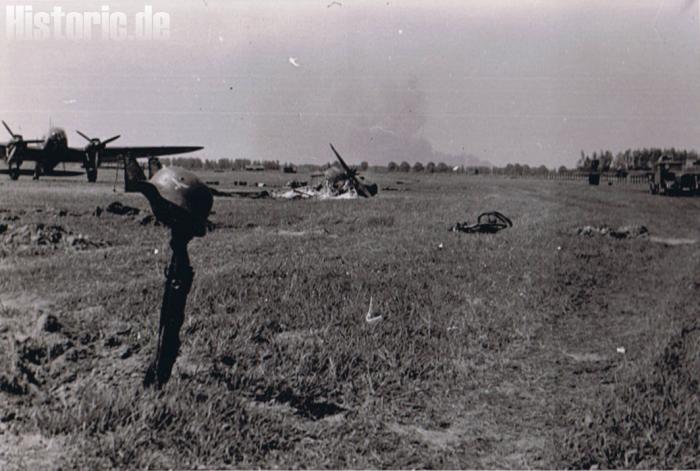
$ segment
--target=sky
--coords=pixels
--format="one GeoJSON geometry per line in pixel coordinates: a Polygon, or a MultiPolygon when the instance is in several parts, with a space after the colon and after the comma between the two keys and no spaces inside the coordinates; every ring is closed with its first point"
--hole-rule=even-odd
{"type": "Polygon", "coordinates": [[[203,145],[202,158],[241,158],[301,163],[323,163],[334,159],[327,143],[332,142],[350,163],[385,164],[390,161],[465,163],[488,162],[500,166],[516,162],[533,166],[574,166],[582,150],[670,147],[700,149],[700,25],[698,0],[346,0],[242,0],[124,1],[45,0],[18,2],[1,1],[0,22],[0,117],[27,138],[45,135],[50,123],[65,129],[73,147],[85,143],[74,131],[104,138],[121,133],[119,145],[203,145]],[[169,38],[158,40],[114,40],[95,33],[91,39],[65,40],[51,34],[44,40],[22,40],[8,36],[8,6],[31,5],[33,14],[59,7],[65,12],[96,12],[103,6],[132,18],[147,5],[168,15],[169,38]]]}

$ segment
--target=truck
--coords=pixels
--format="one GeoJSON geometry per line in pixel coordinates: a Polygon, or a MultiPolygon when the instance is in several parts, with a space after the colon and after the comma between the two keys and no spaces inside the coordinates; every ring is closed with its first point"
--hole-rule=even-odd
{"type": "Polygon", "coordinates": [[[680,159],[673,159],[669,157],[661,157],[654,165],[652,174],[649,181],[650,194],[670,195],[687,194],[700,195],[700,160],[680,159]]]}

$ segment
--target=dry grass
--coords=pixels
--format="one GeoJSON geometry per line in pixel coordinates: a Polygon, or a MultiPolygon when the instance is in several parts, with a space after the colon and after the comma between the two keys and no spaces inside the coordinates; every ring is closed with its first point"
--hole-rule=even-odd
{"type": "MultiPolygon", "coordinates": [[[[146,210],[146,202],[135,195],[113,194],[106,174],[104,183],[92,186],[82,181],[1,182],[1,216],[19,217],[7,224],[56,224],[106,246],[78,252],[64,247],[33,253],[9,253],[0,260],[0,341],[8,354],[0,362],[0,431],[6,438],[38,435],[61,445],[50,461],[78,468],[202,467],[327,468],[501,468],[647,465],[651,467],[693,464],[697,449],[697,422],[689,422],[683,449],[649,448],[635,442],[636,426],[655,416],[619,412],[654,400],[651,390],[634,382],[643,370],[651,380],[657,373],[647,367],[694,314],[693,295],[697,289],[697,245],[666,246],[649,241],[579,238],[576,226],[644,224],[654,236],[696,238],[700,200],[651,197],[640,187],[589,187],[584,184],[428,175],[406,185],[408,192],[384,192],[372,200],[283,202],[267,200],[217,199],[212,217],[219,229],[190,245],[196,274],[183,329],[184,344],[171,381],[161,394],[142,390],[140,383],[153,346],[167,253],[167,234],[162,228],[139,224],[140,216],[91,215],[95,208],[116,200],[146,210]],[[449,234],[449,226],[489,210],[498,210],[512,218],[515,227],[495,235],[449,234]],[[36,324],[38,317],[52,313],[62,327],[51,332],[36,324]],[[369,325],[364,319],[370,297],[383,320],[369,325]],[[605,445],[594,445],[605,428],[605,445]],[[628,454],[626,447],[647,451],[628,454]],[[674,323],[664,322],[672,310],[674,323]]],[[[41,451],[0,449],[0,462],[21,467],[19,455],[41,457],[41,451]]],[[[696,402],[662,409],[661,417],[668,419],[698,411],[696,402]]],[[[222,182],[267,176],[216,173],[204,177],[222,182]]],[[[406,176],[377,175],[382,187],[406,176]]],[[[663,377],[675,377],[673,371],[656,362],[663,377]]],[[[667,349],[685,358],[691,350],[667,349]]]]}

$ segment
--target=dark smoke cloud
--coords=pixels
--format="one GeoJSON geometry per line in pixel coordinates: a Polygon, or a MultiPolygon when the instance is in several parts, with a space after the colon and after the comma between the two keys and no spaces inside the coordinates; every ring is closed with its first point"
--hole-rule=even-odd
{"type": "Polygon", "coordinates": [[[366,96],[365,109],[359,112],[351,126],[349,139],[356,152],[360,152],[366,157],[362,159],[377,164],[386,164],[391,161],[399,163],[405,161],[411,163],[443,162],[449,165],[488,165],[488,163],[468,154],[453,155],[436,151],[430,142],[423,136],[428,114],[426,95],[420,88],[417,79],[411,78],[404,82],[392,81],[374,89],[375,93],[366,96]]]}

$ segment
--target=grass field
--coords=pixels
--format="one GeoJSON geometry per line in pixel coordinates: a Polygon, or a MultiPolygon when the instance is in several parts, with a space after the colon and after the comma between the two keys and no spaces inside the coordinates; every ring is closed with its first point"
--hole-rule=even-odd
{"type": "MultiPolygon", "coordinates": [[[[82,178],[0,181],[0,325],[0,468],[73,467],[84,468],[405,468],[698,467],[700,424],[697,390],[700,367],[697,327],[700,243],[700,199],[651,196],[640,184],[591,187],[583,183],[443,175],[367,175],[401,191],[382,192],[372,200],[292,201],[217,198],[211,218],[217,229],[189,245],[195,276],[182,332],[183,344],[171,381],[161,392],[144,391],[140,384],[154,346],[168,250],[166,229],[140,222],[148,207],[144,197],[113,191],[113,175],[103,172],[99,183],[91,186],[82,178]],[[495,209],[512,218],[514,227],[497,234],[472,235],[447,232],[451,225],[495,209]],[[57,225],[90,244],[19,242],[6,236],[19,226],[57,225]],[[625,239],[577,235],[577,227],[645,225],[651,237],[625,239]],[[95,208],[116,201],[143,209],[138,216],[93,215],[95,208]],[[370,324],[364,320],[371,297],[381,321],[370,324]]],[[[201,177],[231,189],[233,180],[284,182],[283,174],[211,173],[201,177]]]]}

